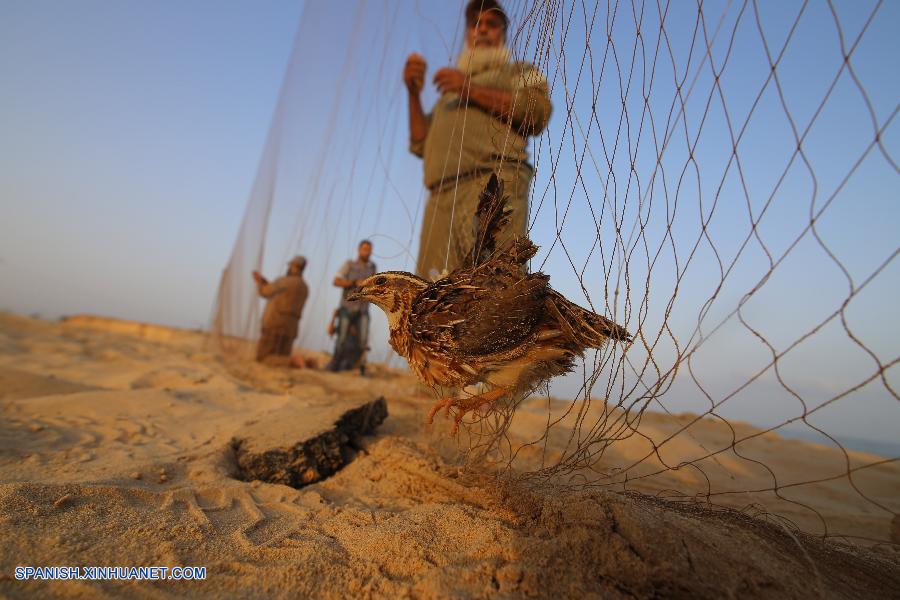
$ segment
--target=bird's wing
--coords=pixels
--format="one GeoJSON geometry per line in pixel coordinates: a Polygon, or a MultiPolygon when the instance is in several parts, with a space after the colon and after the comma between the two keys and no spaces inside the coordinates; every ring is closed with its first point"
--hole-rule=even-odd
{"type": "Polygon", "coordinates": [[[463,267],[474,267],[484,262],[492,255],[496,248],[497,237],[509,221],[510,210],[506,208],[506,198],[504,194],[504,185],[495,172],[490,178],[480,195],[475,217],[474,229],[475,239],[473,246],[469,251],[463,262],[463,267]]]}
{"type": "Polygon", "coordinates": [[[463,357],[478,357],[508,350],[530,337],[545,314],[545,302],[549,287],[549,277],[540,273],[528,275],[510,274],[475,276],[470,272],[458,272],[453,276],[440,280],[421,293],[415,302],[410,320],[410,333],[416,343],[439,347],[445,352],[463,357]]]}
{"type": "Polygon", "coordinates": [[[629,342],[633,339],[626,329],[607,318],[583,308],[570,301],[551,288],[546,296],[548,314],[555,319],[565,333],[582,345],[593,348],[600,348],[607,338],[623,342],[629,342]]]}

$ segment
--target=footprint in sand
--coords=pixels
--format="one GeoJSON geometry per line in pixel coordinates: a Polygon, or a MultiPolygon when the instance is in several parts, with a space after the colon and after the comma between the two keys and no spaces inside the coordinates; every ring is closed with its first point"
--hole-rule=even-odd
{"type": "Polygon", "coordinates": [[[169,510],[178,505],[184,505],[200,527],[211,527],[219,535],[229,535],[244,549],[270,548],[279,546],[286,539],[302,530],[307,528],[312,511],[293,502],[296,496],[259,499],[255,491],[247,489],[242,485],[229,488],[180,489],[169,492],[162,507],[169,510]]]}

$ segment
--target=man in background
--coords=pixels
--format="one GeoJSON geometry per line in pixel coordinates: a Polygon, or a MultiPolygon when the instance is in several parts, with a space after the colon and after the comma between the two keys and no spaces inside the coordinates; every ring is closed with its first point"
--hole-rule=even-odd
{"type": "Polygon", "coordinates": [[[432,78],[441,96],[429,115],[423,111],[420,95],[425,82],[426,62],[419,54],[410,55],[404,68],[403,79],[408,91],[410,134],[410,151],[423,159],[424,182],[430,193],[424,212],[416,270],[418,275],[432,280],[455,268],[474,242],[473,219],[479,195],[491,172],[497,171],[504,182],[512,214],[500,241],[527,233],[528,193],[533,174],[527,151],[528,137],[538,135],[548,123],[551,110],[547,80],[535,67],[527,63],[511,61],[511,52],[505,45],[508,27],[507,15],[496,0],[471,0],[465,9],[466,29],[465,46],[454,67],[440,68],[432,78]]]}
{"type": "Polygon", "coordinates": [[[359,282],[373,275],[377,269],[375,263],[371,261],[372,243],[368,240],[362,240],[358,246],[358,254],[356,259],[346,261],[337,272],[332,284],[342,289],[342,298],[336,314],[337,324],[329,325],[329,333],[337,333],[334,355],[326,369],[334,371],[351,369],[359,364],[362,372],[363,355],[367,349],[369,322],[368,302],[347,300],[347,295],[358,286],[359,282]]]}
{"type": "Polygon", "coordinates": [[[306,264],[306,258],[297,255],[289,262],[287,274],[270,283],[256,271],[252,273],[260,296],[267,299],[262,321],[262,333],[257,346],[256,361],[274,364],[292,364],[290,359],[292,347],[298,333],[299,323],[308,294],[308,287],[302,277],[306,264]]]}

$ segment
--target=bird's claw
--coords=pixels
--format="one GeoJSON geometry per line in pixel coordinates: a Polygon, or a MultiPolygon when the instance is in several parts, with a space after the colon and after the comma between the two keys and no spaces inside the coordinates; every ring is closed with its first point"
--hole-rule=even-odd
{"type": "Polygon", "coordinates": [[[445,416],[449,417],[450,408],[457,399],[452,397],[447,398],[443,398],[437,401],[432,407],[427,418],[427,424],[429,425],[433,424],[434,417],[441,408],[445,408],[445,416]]]}
{"type": "Polygon", "coordinates": [[[450,418],[450,408],[455,406],[458,410],[454,418],[454,423],[451,429],[450,436],[456,436],[459,426],[465,414],[471,410],[460,406],[459,398],[450,397],[439,400],[431,407],[426,423],[432,426],[434,417],[443,407],[445,418],[450,418]]]}
{"type": "Polygon", "coordinates": [[[443,407],[445,414],[445,418],[450,418],[450,408],[457,408],[456,412],[454,416],[454,423],[451,429],[450,435],[455,436],[458,432],[459,426],[466,414],[483,408],[504,395],[508,391],[501,388],[496,388],[482,394],[467,398],[451,397],[439,399],[432,407],[426,421],[428,425],[432,425],[434,417],[443,407]]]}

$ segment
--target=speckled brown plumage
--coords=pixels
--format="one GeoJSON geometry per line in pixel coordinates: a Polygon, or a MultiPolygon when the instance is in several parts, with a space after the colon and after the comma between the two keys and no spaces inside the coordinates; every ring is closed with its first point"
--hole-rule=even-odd
{"type": "Polygon", "coordinates": [[[409,364],[414,373],[426,384],[460,388],[477,383],[485,383],[492,389],[474,398],[449,398],[439,401],[432,409],[429,422],[437,410],[456,408],[456,424],[469,410],[508,394],[530,390],[545,380],[572,370],[575,358],[582,355],[586,348],[599,348],[608,339],[630,342],[628,331],[606,318],[580,307],[565,298],[549,286],[549,276],[542,273],[527,273],[526,264],[538,249],[527,237],[519,237],[496,249],[497,236],[509,219],[501,181],[493,174],[481,195],[475,219],[475,243],[459,268],[442,279],[430,282],[409,273],[387,272],[376,274],[363,282],[353,297],[370,301],[384,310],[389,320],[391,345],[409,364]]]}

